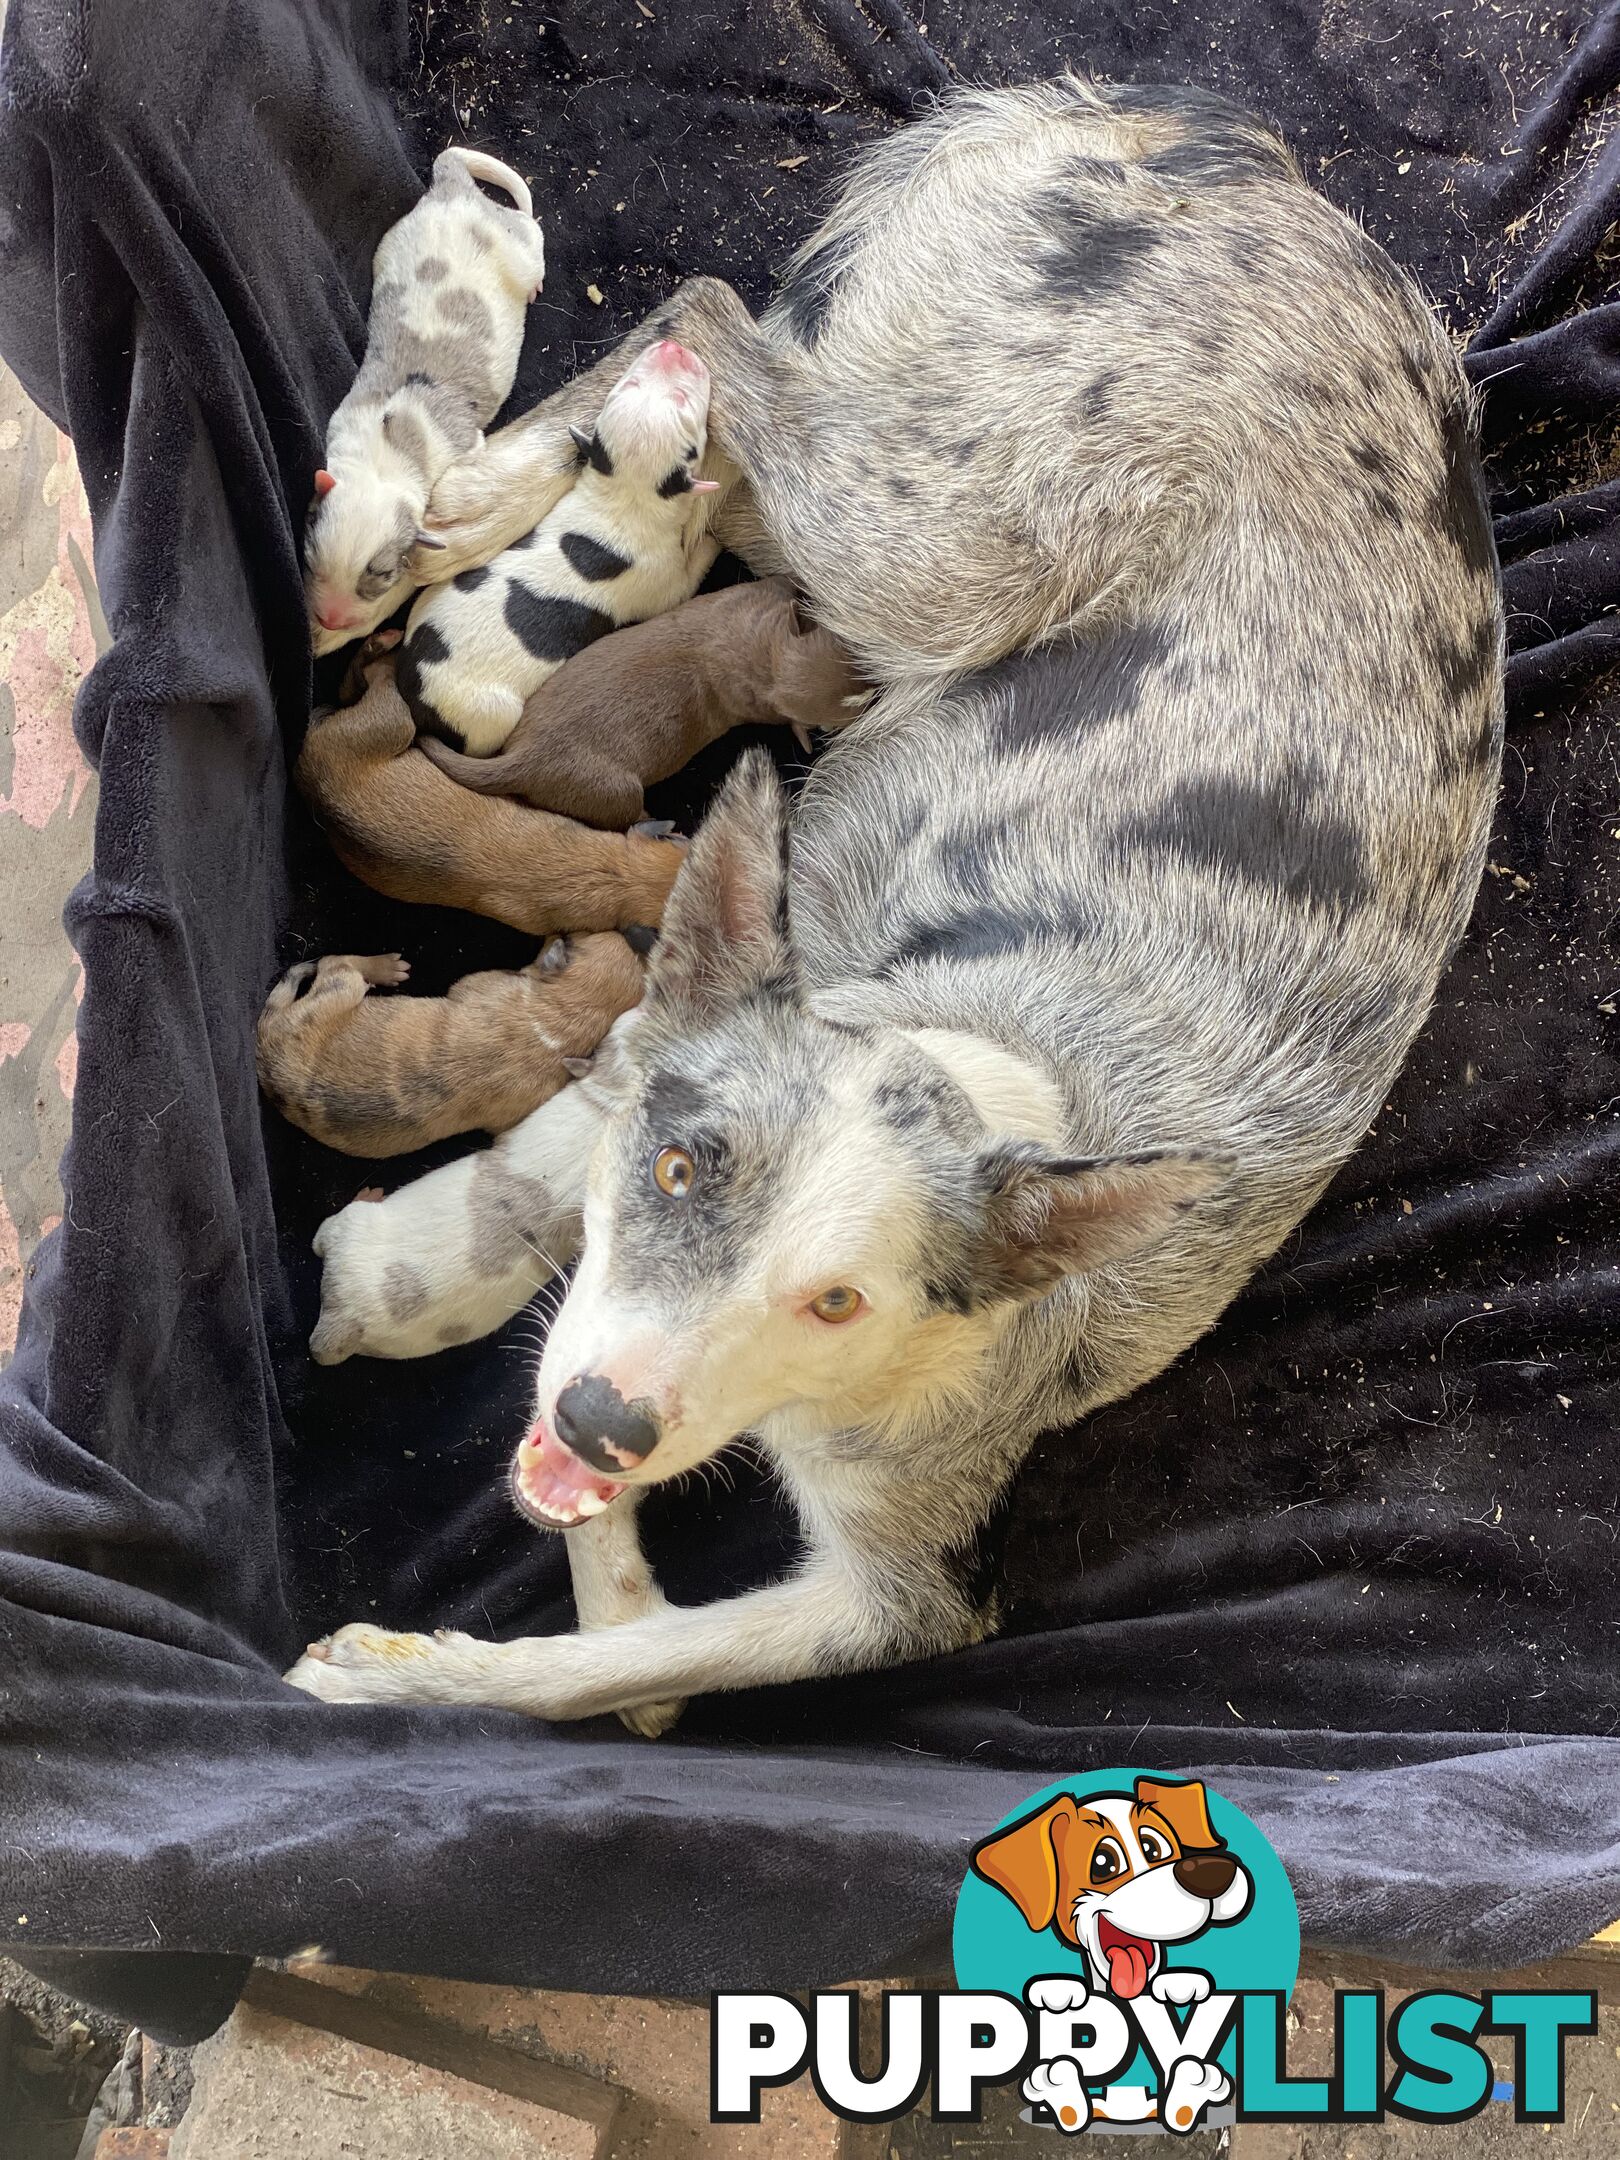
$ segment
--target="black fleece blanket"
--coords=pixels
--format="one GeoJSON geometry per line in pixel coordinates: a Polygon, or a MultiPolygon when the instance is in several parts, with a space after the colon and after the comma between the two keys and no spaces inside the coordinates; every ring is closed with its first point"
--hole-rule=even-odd
{"type": "MultiPolygon", "coordinates": [[[[73,434],[95,514],[100,589],[115,642],[81,695],[77,725],[102,778],[95,867],[67,911],[88,976],[64,1226],[41,1254],[0,1410],[0,1936],[33,1963],[163,2033],[197,2034],[224,2013],[248,1956],[316,1942],[353,1964],[619,1991],[794,1983],[902,1969],[937,1948],[971,1841],[1034,1786],[1069,1768],[1128,1763],[1204,1773],[1257,1818],[1287,1861],[1315,1941],[1504,1964],[1567,1946],[1620,1913],[1620,1622],[1615,1463],[1620,786],[1606,668],[1620,661],[1620,305],[1613,287],[1620,148],[1603,124],[1620,69],[1620,7],[1425,7],[1416,0],[1029,0],[908,0],[573,0],[554,12],[437,0],[424,31],[395,0],[11,0],[0,155],[0,340],[36,399],[73,434]],[[310,1366],[314,1224],[366,1175],[278,1125],[256,1096],[251,1026],[278,965],[317,948],[408,950],[422,989],[531,947],[469,918],[387,905],[343,876],[286,788],[312,694],[295,541],[325,420],[361,352],[370,252],[446,139],[492,147],[534,176],[551,258],[514,405],[563,380],[690,271],[719,270],[757,302],[849,154],[956,79],[1025,79],[1065,67],[1214,86],[1268,112],[1318,184],[1415,270],[1470,348],[1493,466],[1514,649],[1506,782],[1475,924],[1379,1126],[1311,1219],[1205,1342],[1147,1391],[1036,1450],[1005,1521],[1006,1633],[971,1653],[869,1677],[702,1701],[656,1746],[606,1724],[551,1729],[502,1714],[320,1707],[276,1677],[308,1635],[353,1617],[520,1633],[570,1623],[563,1551],[510,1514],[500,1477],[526,1392],[524,1329],[417,1366],[310,1366]]],[[[652,1553],[678,1600],[718,1595],[779,1568],[793,1532],[745,1468],[736,1484],[670,1491],[647,1510],[652,1553]]]]}

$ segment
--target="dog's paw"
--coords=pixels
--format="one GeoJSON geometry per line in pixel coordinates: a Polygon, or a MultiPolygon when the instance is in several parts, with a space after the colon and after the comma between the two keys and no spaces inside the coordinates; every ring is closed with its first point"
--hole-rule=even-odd
{"type": "Polygon", "coordinates": [[[1089,1999],[1090,1991],[1085,1977],[1079,1974],[1040,1977],[1029,1981],[1024,1991],[1026,2001],[1033,2010],[1060,2014],[1082,2010],[1089,1999]]]}
{"type": "Polygon", "coordinates": [[[1174,2064],[1165,2088],[1161,2105],[1161,2118],[1167,2129],[1176,2134],[1188,2134],[1197,2127],[1206,2109],[1221,2104],[1229,2098],[1232,2090],[1230,2078],[1217,2064],[1203,2062],[1194,2057],[1184,2057],[1174,2064]]]}
{"type": "Polygon", "coordinates": [[[1187,2006],[1203,2002],[1211,1994],[1212,1984],[1209,1975],[1195,1969],[1167,1968],[1154,1977],[1148,1991],[1152,1998],[1163,2004],[1181,2006],[1187,2006]]]}
{"type": "Polygon", "coordinates": [[[1049,2062],[1036,2064],[1023,2080],[1021,2090],[1024,2098],[1050,2110],[1060,2130],[1067,2134],[1076,2134],[1087,2129],[1091,2118],[1091,2103],[1078,2067],[1071,2057],[1059,2057],[1049,2062]]]}
{"type": "Polygon", "coordinates": [[[619,1710],[616,1714],[627,1729],[638,1736],[654,1739],[661,1737],[675,1725],[684,1711],[686,1703],[685,1698],[619,1710]]]}
{"type": "Polygon", "coordinates": [[[312,1645],[284,1677],[288,1683],[327,1702],[394,1703],[436,1699],[429,1680],[440,1649],[433,1639],[420,1635],[392,1633],[368,1623],[355,1623],[312,1645]]]}

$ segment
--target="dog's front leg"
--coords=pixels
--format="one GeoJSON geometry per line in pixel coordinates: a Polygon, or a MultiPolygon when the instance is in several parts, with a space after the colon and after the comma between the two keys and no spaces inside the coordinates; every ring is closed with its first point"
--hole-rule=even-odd
{"type": "Polygon", "coordinates": [[[574,484],[580,458],[570,427],[592,428],[609,391],[638,355],[659,339],[673,336],[690,343],[716,377],[709,435],[714,454],[704,465],[724,486],[736,479],[730,460],[747,465],[737,446],[764,443],[774,402],[771,379],[782,363],[762,337],[744,302],[724,281],[698,277],[684,282],[665,304],[607,356],[448,468],[434,488],[425,523],[437,545],[415,550],[410,575],[420,583],[440,582],[493,557],[534,528],[574,484]]]}
{"type": "Polygon", "coordinates": [[[819,1552],[784,1583],[695,1609],[673,1608],[595,1633],[488,1643],[445,1631],[435,1636],[394,1635],[367,1623],[351,1625],[311,1649],[286,1678],[327,1701],[482,1705],[558,1721],[631,1710],[690,1696],[867,1669],[955,1646],[981,1631],[959,1602],[952,1619],[944,1606],[928,1601],[934,1619],[923,1623],[915,1575],[907,1583],[904,1610],[884,1592],[877,1574],[863,1578],[827,1552],[819,1552]]]}
{"type": "MultiPolygon", "coordinates": [[[[600,1516],[586,1519],[565,1535],[580,1632],[619,1627],[668,1612],[669,1608],[642,1549],[636,1512],[641,1495],[631,1490],[600,1516]]],[[[658,1737],[675,1723],[686,1704],[682,1698],[618,1710],[622,1721],[630,1730],[648,1738],[658,1737]]]]}

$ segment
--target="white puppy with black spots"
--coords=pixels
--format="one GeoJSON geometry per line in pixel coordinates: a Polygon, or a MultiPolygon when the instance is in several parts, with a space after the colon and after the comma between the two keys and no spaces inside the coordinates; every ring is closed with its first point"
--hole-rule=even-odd
{"type": "Polygon", "coordinates": [[[421,731],[476,756],[494,755],[515,729],[527,698],[574,653],[615,628],[663,613],[691,597],[715,559],[719,544],[708,536],[701,498],[718,490],[719,482],[696,477],[706,444],[710,378],[704,362],[667,338],[643,353],[611,389],[592,433],[575,430],[581,463],[574,487],[527,538],[490,561],[422,594],[409,619],[397,680],[421,731]]]}

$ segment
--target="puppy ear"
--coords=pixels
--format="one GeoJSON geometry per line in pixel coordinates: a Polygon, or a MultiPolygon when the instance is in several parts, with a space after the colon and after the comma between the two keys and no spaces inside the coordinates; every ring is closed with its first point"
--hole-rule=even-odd
{"type": "Polygon", "coordinates": [[[978,1163],[987,1190],[985,1235],[978,1275],[993,1296],[1019,1298],[1046,1293],[1062,1276],[1089,1272],[1128,1258],[1162,1237],[1181,1216],[1225,1182],[1231,1165],[1200,1153],[1158,1151],[1111,1157],[1065,1158],[1028,1142],[991,1147],[978,1163]]]}
{"type": "Polygon", "coordinates": [[[1208,1809],[1205,1788],[1201,1781],[1166,1781],[1140,1776],[1135,1782],[1134,1796],[1138,1805],[1152,1808],[1168,1823],[1183,1851],[1221,1850],[1224,1842],[1215,1830],[1208,1809]]]}
{"type": "Polygon", "coordinates": [[[797,987],[787,921],[788,807],[776,770],[763,750],[754,749],[737,762],[694,838],[665,907],[660,935],[649,956],[643,1011],[649,1019],[669,1020],[684,1028],[707,1023],[744,997],[761,991],[793,998],[797,987]]]}
{"type": "Polygon", "coordinates": [[[1010,1898],[1032,1931],[1041,1932],[1058,1916],[1061,1891],[1059,1849],[1078,1816],[1073,1799],[1065,1794],[1036,1813],[980,1842],[970,1856],[971,1871],[1010,1898]]]}

